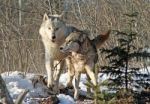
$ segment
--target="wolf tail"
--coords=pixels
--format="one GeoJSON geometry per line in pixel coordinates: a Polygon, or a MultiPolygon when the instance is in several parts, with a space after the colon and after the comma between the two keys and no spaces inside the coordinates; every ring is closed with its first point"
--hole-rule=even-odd
{"type": "Polygon", "coordinates": [[[99,35],[92,40],[92,43],[94,43],[97,49],[101,47],[101,46],[109,37],[111,30],[108,30],[107,32],[101,35],[99,35]]]}

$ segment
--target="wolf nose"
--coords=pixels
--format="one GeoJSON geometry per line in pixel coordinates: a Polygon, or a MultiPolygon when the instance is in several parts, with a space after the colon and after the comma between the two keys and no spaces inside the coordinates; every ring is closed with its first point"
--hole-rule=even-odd
{"type": "Polygon", "coordinates": [[[60,47],[60,50],[64,49],[62,48],[64,47],[60,47]]]}
{"type": "Polygon", "coordinates": [[[52,39],[55,39],[57,37],[53,36],[52,35],[52,39]]]}

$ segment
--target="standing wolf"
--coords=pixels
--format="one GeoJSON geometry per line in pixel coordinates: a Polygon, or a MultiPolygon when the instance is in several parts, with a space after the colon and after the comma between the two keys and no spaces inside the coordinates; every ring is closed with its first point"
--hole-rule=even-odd
{"type": "Polygon", "coordinates": [[[77,29],[73,27],[69,26],[67,26],[65,22],[62,20],[60,15],[52,15],[48,16],[47,14],[44,14],[43,21],[40,27],[39,32],[42,38],[42,41],[44,45],[45,51],[45,65],[47,72],[48,77],[48,81],[47,85],[48,87],[53,89],[54,87],[54,91],[56,91],[57,93],[58,89],[59,79],[61,71],[64,65],[64,60],[63,60],[67,55],[67,53],[63,53],[59,51],[60,45],[62,45],[64,43],[65,39],[71,32],[76,31],[77,31],[77,29]],[[55,61],[56,63],[60,62],[59,67],[58,66],[57,70],[54,70],[54,65],[55,61]],[[56,72],[54,73],[53,74],[53,70],[56,72]],[[56,85],[55,87],[52,85],[56,85]],[[54,76],[55,73],[55,77],[54,76]]]}
{"type": "MultiPolygon", "coordinates": [[[[74,76],[75,78],[75,82],[74,87],[75,91],[74,96],[75,99],[78,99],[79,91],[79,82],[81,73],[85,72],[87,75],[89,81],[91,78],[92,83],[96,86],[96,77],[94,73],[94,69],[95,63],[96,63],[98,58],[97,49],[98,48],[108,39],[110,32],[109,30],[105,35],[100,35],[95,38],[92,40],[91,41],[88,37],[88,34],[85,34],[81,32],[74,32],[69,35],[66,39],[64,44],[61,46],[60,50],[65,53],[67,52],[71,52],[71,55],[69,56],[71,65],[70,67],[72,68],[68,69],[69,78],[68,79],[67,84],[70,85],[72,84],[72,80],[74,76]]],[[[90,91],[90,89],[86,89],[89,91],[90,91]]]]}

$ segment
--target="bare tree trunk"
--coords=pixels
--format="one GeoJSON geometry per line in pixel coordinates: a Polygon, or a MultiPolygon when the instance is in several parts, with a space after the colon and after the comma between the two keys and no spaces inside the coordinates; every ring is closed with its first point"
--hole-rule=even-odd
{"type": "Polygon", "coordinates": [[[2,78],[0,74],[0,99],[2,102],[0,103],[5,104],[14,104],[12,99],[10,95],[9,94],[8,90],[3,79],[2,78]]]}
{"type": "Polygon", "coordinates": [[[22,4],[21,0],[18,1],[19,5],[19,10],[20,8],[19,13],[19,25],[23,24],[21,23],[22,21],[22,13],[21,8],[22,10],[22,4]]]}

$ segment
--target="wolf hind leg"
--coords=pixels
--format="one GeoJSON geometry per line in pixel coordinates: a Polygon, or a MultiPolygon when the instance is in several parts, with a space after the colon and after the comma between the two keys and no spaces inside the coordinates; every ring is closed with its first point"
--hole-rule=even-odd
{"type": "MultiPolygon", "coordinates": [[[[91,80],[88,74],[86,72],[88,84],[91,80]]],[[[91,93],[91,88],[89,87],[87,87],[87,92],[90,93],[91,93]]]]}
{"type": "Polygon", "coordinates": [[[86,72],[90,78],[92,83],[94,84],[95,87],[96,85],[96,77],[93,71],[92,71],[94,67],[90,66],[91,65],[87,65],[85,66],[86,72]]]}

